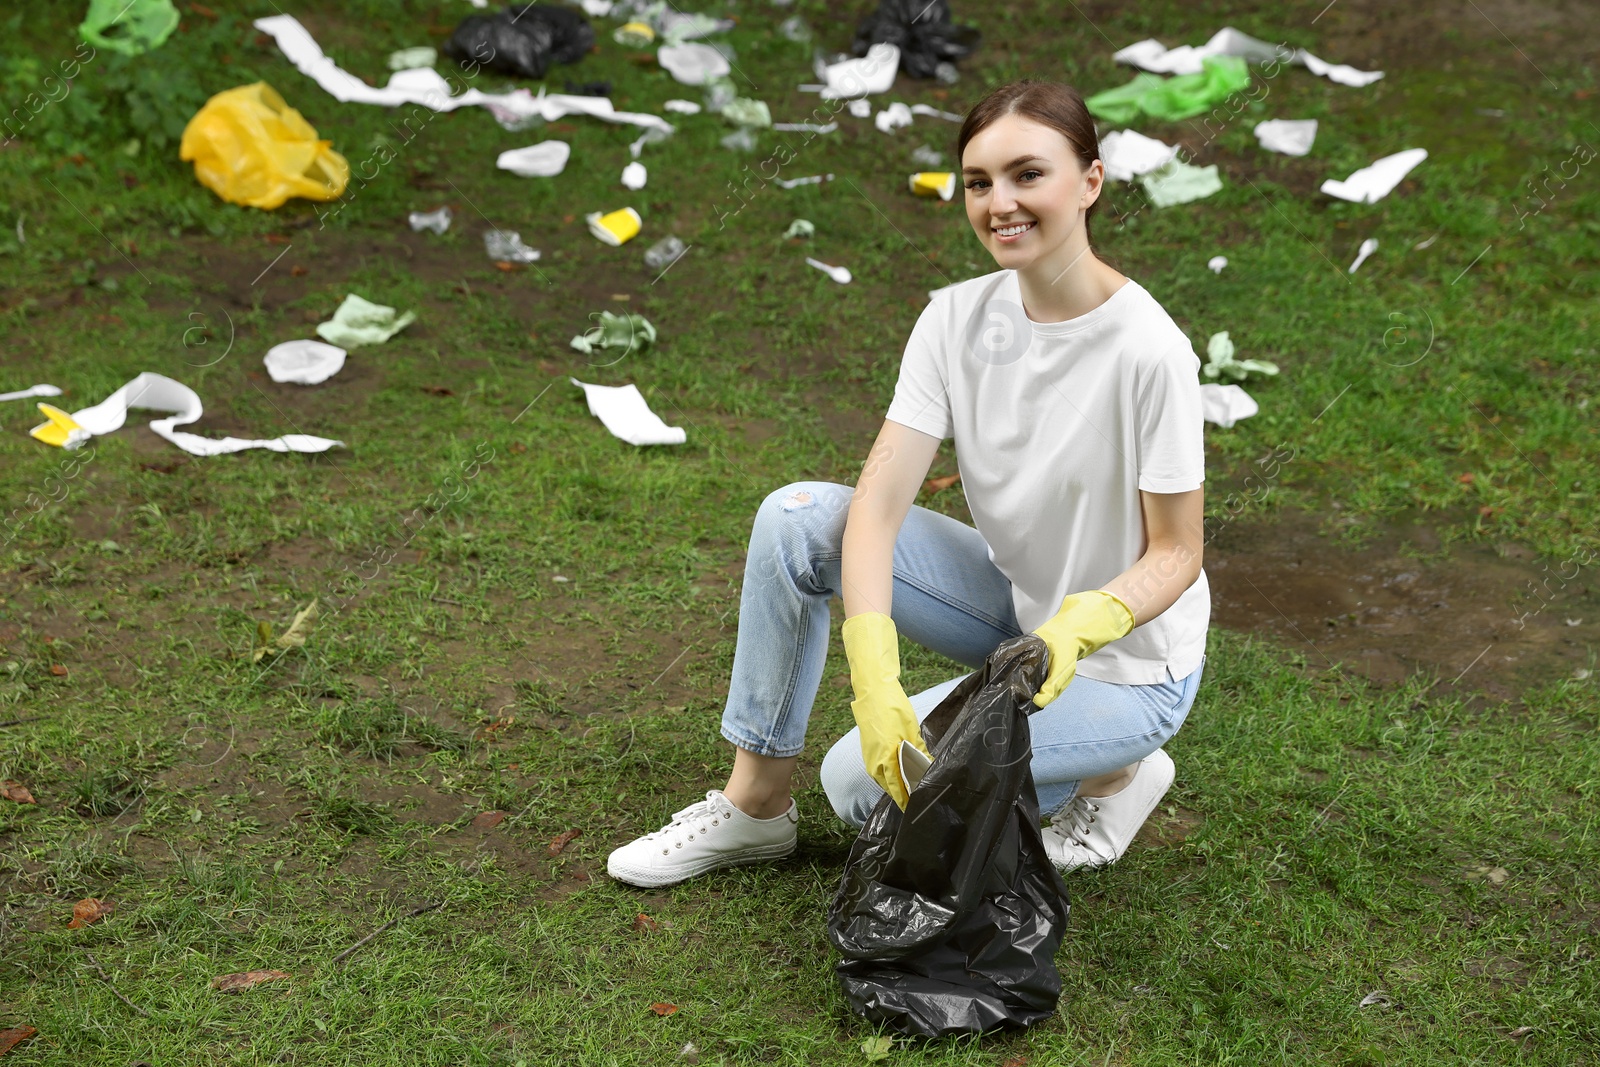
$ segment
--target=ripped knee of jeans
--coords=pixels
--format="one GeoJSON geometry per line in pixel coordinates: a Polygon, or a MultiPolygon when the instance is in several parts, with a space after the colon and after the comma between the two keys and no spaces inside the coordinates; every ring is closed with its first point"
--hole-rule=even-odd
{"type": "Polygon", "coordinates": [[[786,511],[793,511],[809,507],[814,504],[814,498],[810,492],[801,491],[792,493],[782,499],[780,506],[786,511]]]}

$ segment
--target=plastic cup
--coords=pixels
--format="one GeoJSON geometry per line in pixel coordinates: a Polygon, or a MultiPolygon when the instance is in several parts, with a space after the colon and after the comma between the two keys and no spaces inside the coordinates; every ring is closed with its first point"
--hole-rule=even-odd
{"type": "Polygon", "coordinates": [[[597,212],[585,216],[590,232],[598,239],[611,246],[620,246],[635,237],[642,229],[642,219],[635,209],[630,206],[605,214],[597,212]]]}
{"type": "Polygon", "coordinates": [[[956,175],[952,172],[918,172],[911,175],[909,181],[909,188],[915,195],[927,197],[938,196],[947,202],[952,198],[956,185],[956,175]]]}

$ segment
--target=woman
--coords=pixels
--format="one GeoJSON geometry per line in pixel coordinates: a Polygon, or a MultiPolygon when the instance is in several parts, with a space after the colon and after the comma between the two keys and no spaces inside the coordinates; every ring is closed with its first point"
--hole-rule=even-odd
{"type": "Polygon", "coordinates": [[[923,748],[917,724],[960,679],[908,698],[898,682],[898,634],[976,669],[1000,643],[1031,629],[1050,648],[1050,670],[1032,716],[1033,770],[1051,859],[1064,871],[1118,859],[1175,777],[1163,746],[1183,723],[1200,682],[1209,612],[1209,591],[1201,568],[1204,470],[1198,360],[1188,339],[1149,293],[1094,256],[1089,221],[1105,180],[1093,123],[1075,89],[1025,80],[991,92],[966,118],[959,139],[968,221],[1001,270],[936,292],[913,330],[885,422],[855,488],[811,481],[786,486],[762,502],[753,529],[741,601],[738,642],[721,733],[736,746],[728,784],[609,856],[609,874],[637,886],[665,886],[720,867],[778,858],[794,851],[798,816],[789,786],[825,660],[831,595],[844,601],[843,634],[858,726],[827,753],[820,778],[839,817],[859,827],[885,791],[906,806],[896,750],[903,739],[923,748]],[[952,437],[975,528],[912,504],[943,438],[952,437]]]}

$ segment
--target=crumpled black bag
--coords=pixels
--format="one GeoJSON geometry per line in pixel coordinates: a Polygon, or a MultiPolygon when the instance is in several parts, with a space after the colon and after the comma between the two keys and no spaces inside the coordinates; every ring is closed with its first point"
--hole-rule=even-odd
{"type": "Polygon", "coordinates": [[[1031,765],[1030,712],[1047,673],[1048,649],[1037,635],[1026,634],[1000,645],[983,667],[957,686],[921,725],[933,762],[903,813],[888,795],[874,808],[851,851],[829,915],[828,937],[845,958],[835,967],[847,1000],[858,1014],[906,1033],[929,1037],[1030,1026],[1054,1015],[1062,986],[1054,958],[1063,938],[1069,907],[1066,885],[1044,852],[1031,765]]]}
{"type": "Polygon", "coordinates": [[[543,78],[550,65],[578,62],[593,47],[595,40],[594,30],[583,14],[574,9],[543,4],[513,5],[493,15],[471,15],[460,23],[444,47],[445,55],[464,63],[475,62],[492,71],[529,78],[543,78]]]}
{"type": "Polygon", "coordinates": [[[913,77],[927,79],[935,76],[935,68],[942,62],[953,62],[968,55],[981,43],[982,36],[977,27],[951,24],[949,0],[881,0],[877,11],[867,16],[859,23],[853,43],[855,56],[865,56],[873,43],[891,43],[900,49],[899,69],[913,77]]]}

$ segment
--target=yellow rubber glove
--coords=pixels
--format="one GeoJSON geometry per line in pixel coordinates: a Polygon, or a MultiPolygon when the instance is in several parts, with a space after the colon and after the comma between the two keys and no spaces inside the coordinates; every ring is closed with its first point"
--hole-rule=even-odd
{"type": "Polygon", "coordinates": [[[843,622],[842,633],[855,697],[852,709],[860,731],[863,756],[867,771],[893,798],[903,811],[910,797],[899,768],[898,749],[904,739],[928,756],[913,709],[899,682],[898,635],[890,616],[880,612],[857,614],[843,622]]]}
{"type": "Polygon", "coordinates": [[[1129,633],[1135,624],[1132,612],[1117,596],[1103,590],[1091,590],[1065,596],[1058,613],[1034,631],[1046,644],[1050,653],[1047,680],[1034,698],[1035,705],[1041,709],[1058,698],[1074,677],[1077,661],[1129,633]]]}

